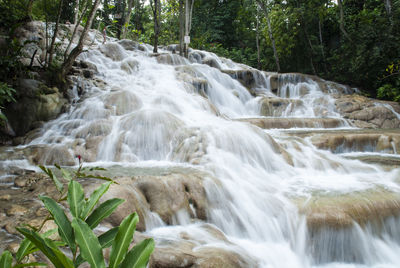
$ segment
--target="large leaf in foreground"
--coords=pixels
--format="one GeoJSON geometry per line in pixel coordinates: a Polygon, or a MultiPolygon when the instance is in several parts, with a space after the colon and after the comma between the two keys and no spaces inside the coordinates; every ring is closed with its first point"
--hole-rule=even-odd
{"type": "Polygon", "coordinates": [[[149,261],[150,256],[154,249],[155,245],[154,240],[152,239],[145,239],[130,250],[123,261],[119,267],[122,268],[146,268],[147,264],[149,261]]]}
{"type": "Polygon", "coordinates": [[[111,229],[99,236],[98,238],[102,248],[106,248],[112,245],[112,243],[114,240],[118,232],[119,228],[120,227],[115,227],[111,229]]]}
{"type": "Polygon", "coordinates": [[[16,254],[16,258],[19,263],[26,255],[28,255],[35,246],[34,245],[29,239],[25,238],[24,238],[22,242],[21,241],[20,246],[16,254]]]}
{"type": "Polygon", "coordinates": [[[62,193],[64,189],[64,187],[63,185],[53,173],[52,170],[41,165],[38,167],[41,168],[53,181],[57,189],[60,193],[62,193]]]}
{"type": "Polygon", "coordinates": [[[44,196],[39,196],[39,197],[42,201],[53,217],[55,222],[56,223],[58,227],[58,231],[62,240],[66,242],[73,252],[75,252],[76,248],[73,229],[72,228],[70,222],[61,207],[52,199],[48,197],[44,196]]]}
{"type": "Polygon", "coordinates": [[[72,268],[74,267],[71,261],[57,248],[50,244],[36,232],[26,228],[22,227],[18,228],[15,228],[21,233],[35,245],[39,250],[43,252],[49,260],[53,263],[56,268],[72,268]]]}
{"type": "MultiPolygon", "coordinates": [[[[98,239],[102,249],[106,248],[111,246],[118,231],[119,227],[115,227],[111,229],[99,236],[98,239]]],[[[79,254],[74,263],[76,267],[85,262],[81,255],[80,256],[79,254]]]]}
{"type": "Polygon", "coordinates": [[[0,258],[0,268],[11,268],[13,259],[11,253],[8,251],[4,251],[0,258]]]}
{"type": "Polygon", "coordinates": [[[114,240],[111,251],[110,256],[109,267],[112,268],[118,267],[128,250],[129,246],[132,241],[137,222],[139,221],[139,216],[135,213],[129,215],[124,219],[119,227],[118,233],[114,240]]]}
{"type": "Polygon", "coordinates": [[[90,226],[91,229],[94,229],[102,220],[110,215],[120,204],[124,202],[124,200],[122,199],[115,198],[108,200],[103,203],[93,211],[91,215],[86,219],[86,223],[90,226]]]}
{"type": "Polygon", "coordinates": [[[78,218],[74,218],[72,222],[72,226],[75,232],[75,238],[80,247],[81,255],[91,266],[93,268],[105,268],[105,264],[102,252],[102,249],[98,240],[98,239],[90,228],[85,222],[78,218]]]}
{"type": "Polygon", "coordinates": [[[84,192],[81,184],[73,180],[71,180],[68,187],[68,196],[67,198],[71,213],[74,217],[80,217],[83,207],[85,203],[84,196],[84,192]]]}
{"type": "Polygon", "coordinates": [[[112,183],[113,182],[108,182],[103,184],[92,193],[89,199],[86,203],[84,209],[82,210],[81,219],[86,219],[86,218],[93,209],[99,200],[109,188],[112,183]]]}

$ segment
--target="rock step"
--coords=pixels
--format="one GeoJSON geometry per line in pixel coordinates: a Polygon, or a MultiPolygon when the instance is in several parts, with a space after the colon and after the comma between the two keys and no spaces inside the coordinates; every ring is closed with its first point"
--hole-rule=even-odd
{"type": "Polygon", "coordinates": [[[336,118],[240,118],[242,119],[237,119],[238,121],[245,122],[252,124],[264,129],[280,129],[301,128],[335,128],[343,126],[346,126],[346,121],[342,119],[336,118]]]}
{"type": "Polygon", "coordinates": [[[311,137],[310,141],[318,148],[321,149],[329,150],[334,153],[363,152],[372,152],[396,154],[400,151],[400,130],[398,129],[391,130],[373,129],[350,129],[348,130],[333,130],[311,131],[300,131],[286,132],[292,135],[298,136],[303,138],[307,137],[311,137]]]}
{"type": "Polygon", "coordinates": [[[354,159],[362,161],[366,163],[374,164],[378,164],[386,170],[390,170],[398,168],[400,165],[400,156],[396,155],[392,155],[384,154],[384,155],[372,153],[361,153],[363,154],[355,153],[356,154],[351,153],[349,154],[344,154],[343,156],[348,159],[354,159]]]}
{"type": "Polygon", "coordinates": [[[345,262],[355,261],[359,263],[364,263],[368,258],[362,250],[354,252],[361,244],[370,247],[364,244],[364,236],[359,231],[359,227],[365,229],[369,232],[391,237],[395,236],[393,229],[389,227],[399,220],[400,210],[400,194],[390,191],[377,188],[359,192],[349,193],[323,194],[314,194],[308,198],[292,199],[294,203],[298,206],[301,214],[305,215],[308,227],[307,240],[307,244],[314,263],[323,263],[336,261],[345,262]]]}

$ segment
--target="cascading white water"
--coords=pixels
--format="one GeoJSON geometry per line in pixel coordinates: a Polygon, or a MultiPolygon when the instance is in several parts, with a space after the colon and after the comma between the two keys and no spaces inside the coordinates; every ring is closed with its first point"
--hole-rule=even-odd
{"type": "MultiPolygon", "coordinates": [[[[124,43],[124,47],[117,43],[111,42],[80,55],[80,59],[95,64],[98,70],[97,76],[107,84],[103,87],[93,87],[82,96],[81,100],[72,106],[69,112],[46,124],[40,137],[32,141],[28,146],[43,144],[52,146],[64,144],[72,155],[80,151],[76,148],[94,148],[91,161],[112,165],[116,163],[128,165],[133,163],[137,166],[158,165],[183,165],[206,171],[218,180],[207,180],[206,191],[208,200],[207,221],[223,231],[231,243],[227,244],[204,232],[200,224],[192,222],[185,211],[178,212],[173,221],[176,226],[167,226],[157,217],[147,222],[147,232],[157,238],[177,240],[182,229],[201,240],[206,245],[226,248],[254,260],[254,265],[260,267],[400,267],[400,236],[399,218],[387,219],[382,232],[377,233],[374,226],[361,227],[357,224],[338,230],[328,228],[315,231],[311,236],[305,219],[292,200],[298,198],[306,199],[317,193],[342,194],[378,188],[387,188],[400,193],[399,170],[385,171],[379,167],[344,158],[329,152],[316,149],[308,140],[296,138],[279,131],[265,131],[246,123],[231,120],[238,118],[259,116],[258,102],[260,98],[253,97],[243,85],[218,69],[241,70],[245,67],[206,52],[192,51],[190,58],[191,62],[176,55],[168,54],[162,55],[160,61],[168,61],[167,55],[171,58],[170,64],[160,64],[155,57],[149,57],[148,47],[125,49],[130,43],[124,43]],[[201,96],[191,81],[205,81],[203,90],[206,96],[201,96]],[[200,63],[205,61],[214,61],[217,69],[200,63]]],[[[282,117],[341,117],[335,110],[332,97],[321,91],[317,83],[310,81],[298,81],[293,77],[283,75],[277,95],[271,93],[269,78],[261,75],[257,84],[259,93],[269,96],[302,100],[303,105],[297,109],[287,108],[282,117]]]]}

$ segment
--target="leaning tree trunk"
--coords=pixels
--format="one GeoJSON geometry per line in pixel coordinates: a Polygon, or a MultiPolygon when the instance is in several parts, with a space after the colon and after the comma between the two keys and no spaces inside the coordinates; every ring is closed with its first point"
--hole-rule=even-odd
{"type": "Polygon", "coordinates": [[[267,21],[269,37],[271,41],[273,49],[275,61],[276,61],[277,71],[279,73],[281,69],[280,68],[279,58],[278,55],[275,43],[275,40],[272,33],[272,28],[269,16],[269,13],[265,5],[262,0],[257,0],[258,5],[262,8],[263,11],[267,21]]]}
{"type": "Polygon", "coordinates": [[[319,38],[321,50],[322,57],[323,61],[324,69],[326,74],[328,73],[326,63],[326,59],[325,54],[323,41],[322,36],[322,29],[321,20],[320,18],[318,22],[319,30],[319,38]]]}
{"type": "Polygon", "coordinates": [[[79,17],[77,21],[77,23],[75,23],[75,26],[72,34],[70,38],[69,43],[65,51],[64,56],[64,61],[65,61],[68,55],[68,52],[72,44],[76,34],[77,30],[79,27],[84,15],[86,12],[88,8],[89,4],[87,2],[83,10],[81,15],[79,17]]]}
{"type": "MultiPolygon", "coordinates": [[[[186,0],[185,7],[185,36],[189,36],[190,35],[191,27],[192,16],[194,0],[186,0]]],[[[184,55],[187,59],[188,57],[188,51],[189,45],[190,44],[186,43],[184,45],[184,55]]]]}
{"type": "Polygon", "coordinates": [[[179,0],[179,30],[180,28],[179,35],[179,52],[180,56],[183,56],[184,54],[184,37],[185,25],[184,6],[184,0],[179,0]]]}
{"type": "Polygon", "coordinates": [[[127,16],[125,16],[123,27],[123,31],[122,38],[125,39],[128,31],[128,25],[130,21],[133,9],[133,1],[135,0],[128,0],[128,11],[127,16]]]}
{"type": "Polygon", "coordinates": [[[120,18],[117,19],[117,26],[118,24],[117,31],[117,38],[120,39],[122,34],[125,20],[125,13],[126,1],[124,0],[119,0],[118,2],[118,6],[117,10],[119,11],[120,18]]]}
{"type": "Polygon", "coordinates": [[[161,4],[159,0],[152,0],[150,2],[153,13],[154,27],[154,45],[153,52],[156,53],[158,52],[158,39],[160,31],[160,22],[161,8],[161,4]],[[153,1],[154,1],[154,6],[152,5],[153,1]]]}
{"type": "Polygon", "coordinates": [[[49,57],[48,61],[47,66],[51,66],[52,65],[54,49],[55,47],[55,41],[58,33],[59,25],[60,18],[62,9],[63,1],[65,0],[60,0],[58,9],[57,14],[57,18],[55,28],[54,30],[52,39],[49,50],[49,57]]]}
{"type": "Polygon", "coordinates": [[[340,22],[340,29],[344,36],[350,41],[351,41],[351,39],[347,32],[346,32],[344,24],[344,16],[342,0],[338,0],[337,2],[338,4],[340,15],[339,24],[340,22]]]}
{"type": "Polygon", "coordinates": [[[261,69],[260,50],[260,42],[259,23],[259,9],[257,5],[256,22],[256,38],[257,56],[257,67],[260,71],[261,69]]]}
{"type": "Polygon", "coordinates": [[[26,16],[28,19],[28,20],[32,21],[33,20],[32,17],[32,12],[33,4],[34,0],[29,0],[27,7],[26,16]]]}
{"type": "Polygon", "coordinates": [[[77,25],[78,25],[79,11],[80,0],[76,0],[75,6],[74,9],[75,14],[74,15],[74,24],[77,25]]]}
{"type": "Polygon", "coordinates": [[[71,69],[74,62],[77,57],[79,56],[83,49],[83,44],[86,37],[91,26],[97,10],[100,3],[100,0],[95,0],[95,1],[89,14],[87,22],[83,30],[79,40],[78,44],[71,52],[68,57],[64,62],[61,69],[60,76],[60,82],[64,81],[65,78],[71,69]]]}

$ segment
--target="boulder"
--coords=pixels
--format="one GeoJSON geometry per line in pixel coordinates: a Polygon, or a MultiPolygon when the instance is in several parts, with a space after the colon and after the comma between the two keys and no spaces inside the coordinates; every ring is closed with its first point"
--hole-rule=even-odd
{"type": "Polygon", "coordinates": [[[293,111],[293,110],[301,107],[304,106],[302,100],[298,99],[277,98],[265,97],[260,100],[261,104],[260,113],[261,116],[277,116],[277,117],[285,115],[285,112],[289,112],[293,111]]]}
{"type": "Polygon", "coordinates": [[[20,79],[17,88],[17,101],[13,103],[8,104],[5,111],[4,111],[12,128],[15,132],[17,136],[22,136],[32,129],[38,121],[46,121],[53,119],[61,113],[68,102],[59,91],[56,87],[49,88],[38,81],[30,79],[20,79]]]}
{"type": "Polygon", "coordinates": [[[108,94],[105,98],[104,103],[109,106],[114,107],[116,115],[120,115],[127,114],[131,112],[135,111],[141,108],[143,104],[141,100],[134,93],[130,91],[117,91],[110,94],[108,94]]]}
{"type": "MultiPolygon", "coordinates": [[[[146,230],[146,226],[151,226],[154,213],[164,222],[171,225],[178,212],[183,211],[193,219],[206,219],[206,213],[207,201],[203,183],[203,177],[199,174],[191,174],[174,173],[159,176],[149,175],[129,177],[122,177],[115,179],[118,183],[111,186],[108,192],[104,195],[103,200],[117,197],[125,200],[107,221],[114,226],[119,225],[122,220],[128,215],[134,212],[138,213],[140,219],[137,228],[140,232],[146,230]]],[[[97,184],[91,184],[87,186],[87,191],[93,191],[97,184]]]]}
{"type": "Polygon", "coordinates": [[[117,43],[107,43],[100,46],[100,51],[106,56],[110,58],[114,61],[121,61],[128,57],[127,53],[124,50],[122,46],[117,43]]]}
{"type": "Polygon", "coordinates": [[[335,104],[338,111],[344,118],[348,118],[355,126],[363,128],[400,128],[400,106],[398,103],[392,102],[379,101],[355,94],[353,95],[343,95],[337,96],[335,104]]]}

